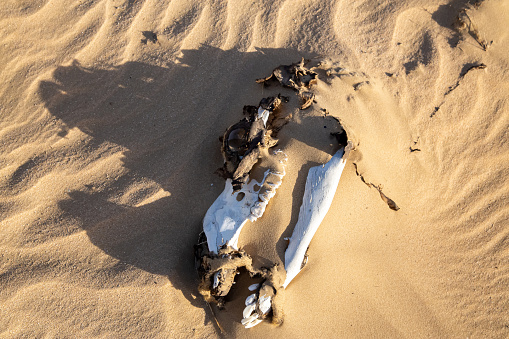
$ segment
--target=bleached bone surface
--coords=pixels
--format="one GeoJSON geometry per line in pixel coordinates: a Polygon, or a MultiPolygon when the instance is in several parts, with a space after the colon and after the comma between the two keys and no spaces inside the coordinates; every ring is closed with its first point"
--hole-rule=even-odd
{"type": "Polygon", "coordinates": [[[260,106],[258,109],[258,112],[257,119],[262,119],[264,124],[265,127],[269,116],[271,112],[270,110],[266,109],[265,109],[260,106]]]}
{"type": "MultiPolygon", "coordinates": [[[[313,237],[328,211],[330,207],[334,196],[343,170],[346,164],[348,153],[352,147],[350,141],[346,148],[342,148],[325,164],[314,167],[310,169],[307,177],[303,201],[299,213],[299,217],[285,254],[285,261],[286,279],[282,288],[286,288],[296,275],[300,272],[305,256],[308,247],[313,237]]],[[[268,313],[272,307],[272,299],[269,295],[264,295],[261,290],[258,293],[252,294],[246,298],[246,305],[241,323],[247,328],[255,326],[262,321],[259,317],[260,314],[264,315],[268,313]],[[252,314],[259,311],[260,313],[252,314]]],[[[248,287],[250,291],[254,291],[260,288],[261,284],[254,284],[248,287]]]]}
{"type": "Polygon", "coordinates": [[[269,201],[275,194],[277,188],[281,185],[283,176],[285,175],[284,167],[287,159],[286,155],[280,151],[275,151],[273,156],[278,158],[279,166],[275,168],[268,169],[265,173],[261,183],[253,179],[243,186],[241,190],[234,193],[231,179],[227,179],[225,185],[225,189],[210,207],[203,220],[203,228],[206,235],[209,250],[213,253],[218,253],[219,248],[225,244],[235,249],[238,249],[238,241],[240,233],[247,220],[254,221],[262,216],[269,201]]]}
{"type": "Polygon", "coordinates": [[[307,249],[314,235],[329,209],[336,191],[341,175],[346,163],[345,148],[340,148],[327,164],[320,165],[310,169],[308,175],[306,182],[303,200],[299,213],[298,220],[290,240],[289,245],[285,253],[285,268],[287,275],[283,286],[285,289],[293,279],[300,271],[307,249]]]}

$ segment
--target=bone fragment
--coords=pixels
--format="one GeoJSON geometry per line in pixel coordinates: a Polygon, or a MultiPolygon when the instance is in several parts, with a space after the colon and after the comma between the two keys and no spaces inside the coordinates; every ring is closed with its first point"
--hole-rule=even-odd
{"type": "Polygon", "coordinates": [[[255,310],[256,309],[256,305],[257,304],[253,303],[247,306],[246,306],[243,312],[243,317],[244,319],[250,317],[255,310]]]}
{"type": "Polygon", "coordinates": [[[257,275],[266,279],[261,283],[251,285],[249,289],[255,292],[246,298],[245,302],[246,306],[243,313],[243,318],[241,322],[246,328],[254,327],[264,319],[270,318],[273,324],[281,325],[283,321],[283,316],[282,305],[284,301],[284,290],[282,286],[286,274],[283,268],[278,265],[274,265],[271,269],[263,268],[257,275]]]}
{"type": "Polygon", "coordinates": [[[231,179],[227,179],[225,185],[225,189],[210,207],[203,220],[203,227],[207,240],[209,251],[216,254],[220,248],[225,245],[238,250],[238,240],[242,229],[248,220],[253,222],[262,216],[270,199],[274,196],[277,188],[281,185],[283,176],[285,175],[284,168],[287,159],[283,152],[276,152],[275,156],[281,157],[280,164],[282,170],[272,169],[266,170],[264,177],[261,183],[253,179],[246,184],[238,191],[234,192],[231,179]]]}
{"type": "Polygon", "coordinates": [[[348,146],[337,151],[330,161],[325,164],[311,168],[307,177],[303,201],[300,210],[298,220],[291,237],[285,255],[286,281],[282,284],[285,289],[300,271],[308,248],[312,238],[323,220],[330,207],[338,185],[341,175],[346,163],[346,159],[351,146],[350,142],[348,146]]]}
{"type": "Polygon", "coordinates": [[[254,322],[258,319],[259,315],[256,313],[246,318],[242,319],[241,324],[247,327],[250,323],[254,322]]]}
{"type": "Polygon", "coordinates": [[[248,288],[250,291],[254,291],[258,289],[260,286],[260,284],[256,283],[257,284],[253,284],[248,287],[248,288]]]}

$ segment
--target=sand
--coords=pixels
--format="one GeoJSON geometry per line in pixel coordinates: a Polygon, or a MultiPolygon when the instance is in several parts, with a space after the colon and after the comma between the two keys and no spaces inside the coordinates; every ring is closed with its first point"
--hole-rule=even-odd
{"type": "Polygon", "coordinates": [[[290,105],[294,117],[280,133],[280,147],[289,155],[287,175],[263,217],[242,232],[239,243],[260,266],[283,262],[285,242],[296,222],[308,169],[329,159],[336,149],[329,133],[338,127],[332,116],[340,119],[356,147],[345,169],[330,210],[310,245],[308,264],[285,291],[285,323],[278,328],[266,322],[246,331],[240,321],[250,279],[241,274],[224,311],[215,311],[226,337],[341,338],[497,338],[509,337],[509,30],[509,2],[500,0],[484,0],[478,7],[465,1],[297,1],[236,1],[6,0],[0,6],[0,338],[100,337],[105,338],[219,338],[213,315],[197,291],[198,278],[194,267],[193,250],[205,212],[224,188],[224,180],[213,172],[223,165],[218,138],[232,124],[241,119],[243,105],[256,105],[262,97],[291,91],[257,85],[254,80],[269,74],[274,67],[307,58],[327,59],[354,75],[322,78],[315,87],[317,103],[304,112],[290,105]],[[360,177],[378,187],[401,207],[398,212],[388,208],[375,188],[365,185],[360,177]],[[473,26],[462,30],[453,28],[454,20],[464,8],[473,26]],[[484,49],[474,36],[488,43],[484,49]]]}

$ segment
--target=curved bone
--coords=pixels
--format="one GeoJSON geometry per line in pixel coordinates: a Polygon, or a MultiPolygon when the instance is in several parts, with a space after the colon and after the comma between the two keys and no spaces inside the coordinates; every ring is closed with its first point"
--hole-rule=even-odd
{"type": "MultiPolygon", "coordinates": [[[[346,146],[337,151],[330,161],[325,164],[314,167],[310,169],[307,177],[303,201],[299,213],[299,217],[285,254],[285,262],[286,278],[282,286],[284,290],[288,285],[302,269],[307,249],[313,237],[328,211],[331,205],[334,196],[343,170],[346,164],[346,160],[351,149],[352,145],[349,141],[346,146]]],[[[274,290],[270,289],[264,289],[264,285],[254,284],[249,287],[249,291],[258,291],[246,299],[246,308],[243,313],[243,318],[241,323],[247,328],[255,326],[262,321],[261,320],[273,307],[274,290]]]]}
{"type": "Polygon", "coordinates": [[[285,253],[285,267],[287,275],[283,286],[285,289],[293,279],[301,270],[307,249],[313,237],[324,218],[330,207],[338,185],[341,175],[346,163],[346,159],[352,145],[349,142],[348,146],[337,151],[330,161],[325,164],[311,168],[307,177],[303,201],[300,210],[298,220],[290,240],[289,245],[285,253]]]}

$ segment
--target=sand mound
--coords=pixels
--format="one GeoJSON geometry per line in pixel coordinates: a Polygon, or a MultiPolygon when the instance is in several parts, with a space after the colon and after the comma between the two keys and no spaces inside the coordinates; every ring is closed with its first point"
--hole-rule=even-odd
{"type": "Polygon", "coordinates": [[[321,77],[316,87],[316,104],[301,112],[295,99],[289,104],[294,117],[277,137],[288,158],[287,175],[262,218],[242,232],[239,243],[253,258],[256,267],[284,260],[285,240],[295,225],[309,168],[328,161],[336,149],[330,134],[340,118],[355,144],[331,208],[309,248],[309,263],[286,290],[285,323],[279,328],[265,323],[247,331],[240,323],[250,278],[240,275],[225,310],[215,314],[229,337],[451,337],[508,337],[509,232],[507,228],[509,193],[508,141],[509,35],[505,29],[509,14],[509,5],[502,0],[470,1],[281,1],[277,2],[202,1],[105,1],[9,1],[0,3],[1,50],[0,91],[0,332],[2,337],[218,337],[212,314],[197,291],[198,279],[193,263],[193,250],[205,212],[223,189],[224,181],[213,172],[223,165],[218,137],[238,119],[244,105],[256,105],[262,97],[286,93],[286,89],[262,86],[253,81],[270,73],[274,67],[307,58],[328,61],[334,71],[330,77],[321,77]],[[399,212],[387,208],[375,186],[399,205],[399,212]],[[468,16],[468,25],[457,25],[459,14],[468,16]]]}

